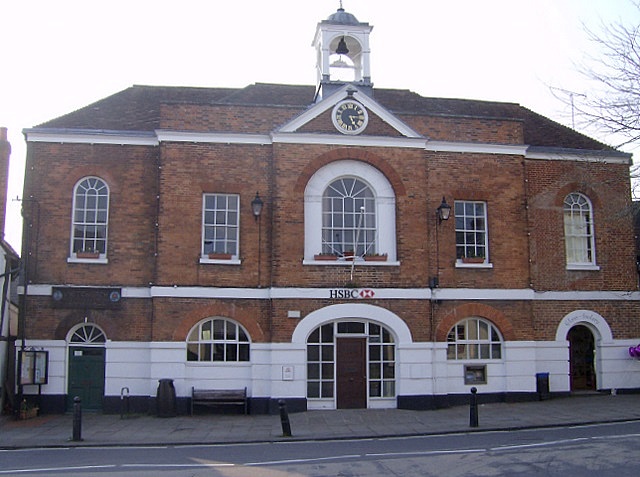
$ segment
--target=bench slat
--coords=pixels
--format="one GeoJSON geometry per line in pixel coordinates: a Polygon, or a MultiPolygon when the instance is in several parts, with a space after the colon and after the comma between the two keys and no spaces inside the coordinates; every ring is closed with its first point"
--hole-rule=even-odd
{"type": "Polygon", "coordinates": [[[209,406],[218,405],[242,405],[244,408],[244,413],[247,414],[247,388],[242,389],[224,390],[196,389],[196,388],[192,386],[191,411],[191,415],[193,415],[193,409],[194,405],[205,405],[209,406]]]}

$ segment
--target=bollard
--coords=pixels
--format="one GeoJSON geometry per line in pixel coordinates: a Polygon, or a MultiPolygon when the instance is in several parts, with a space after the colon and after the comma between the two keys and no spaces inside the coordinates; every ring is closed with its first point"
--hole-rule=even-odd
{"type": "Polygon", "coordinates": [[[478,413],[477,394],[477,390],[476,386],[471,388],[470,411],[470,427],[478,427],[478,413]]]}
{"type": "Polygon", "coordinates": [[[81,399],[76,395],[73,400],[74,401],[73,408],[73,434],[72,441],[82,441],[81,435],[82,419],[81,399]]]}
{"type": "Polygon", "coordinates": [[[286,407],[286,403],[284,400],[280,399],[278,403],[283,434],[283,437],[290,437],[292,436],[290,424],[288,414],[286,407]]]}
{"type": "Polygon", "coordinates": [[[129,396],[130,392],[128,387],[123,387],[121,390],[121,399],[120,408],[121,412],[120,414],[120,418],[123,419],[128,416],[130,411],[129,396]],[[126,395],[125,393],[126,390],[126,395]]]}

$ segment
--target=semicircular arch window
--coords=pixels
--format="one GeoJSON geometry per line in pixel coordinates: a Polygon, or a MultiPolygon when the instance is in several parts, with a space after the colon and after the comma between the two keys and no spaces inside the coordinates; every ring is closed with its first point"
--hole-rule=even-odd
{"type": "Polygon", "coordinates": [[[87,324],[77,328],[70,337],[69,342],[74,344],[91,345],[103,345],[106,341],[106,336],[102,330],[95,325],[87,324]]]}

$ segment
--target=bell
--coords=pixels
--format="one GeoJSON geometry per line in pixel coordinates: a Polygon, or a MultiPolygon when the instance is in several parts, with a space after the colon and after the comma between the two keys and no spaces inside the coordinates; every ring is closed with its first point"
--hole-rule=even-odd
{"type": "Polygon", "coordinates": [[[346,55],[349,53],[349,49],[347,47],[344,37],[342,37],[340,41],[336,50],[336,54],[342,55],[346,55]]]}

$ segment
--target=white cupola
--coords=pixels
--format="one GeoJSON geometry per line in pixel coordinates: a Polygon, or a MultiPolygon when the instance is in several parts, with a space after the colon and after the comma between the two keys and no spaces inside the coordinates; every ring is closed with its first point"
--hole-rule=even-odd
{"type": "Polygon", "coordinates": [[[367,94],[372,94],[370,62],[369,35],[373,27],[366,23],[359,22],[355,16],[345,11],[341,5],[337,12],[331,15],[325,20],[318,23],[312,46],[316,49],[317,91],[317,101],[326,96],[348,83],[353,84],[367,94]]]}

